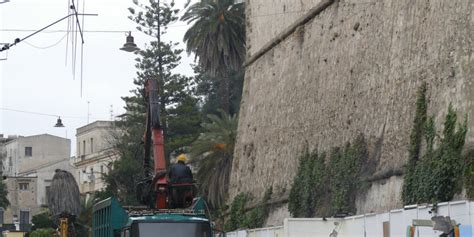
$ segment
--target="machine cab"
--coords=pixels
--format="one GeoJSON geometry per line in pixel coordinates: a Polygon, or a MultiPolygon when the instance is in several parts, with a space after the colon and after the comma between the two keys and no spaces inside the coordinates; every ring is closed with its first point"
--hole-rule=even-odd
{"type": "Polygon", "coordinates": [[[122,229],[119,236],[122,237],[213,237],[212,227],[208,219],[200,216],[195,216],[187,214],[167,214],[164,213],[160,214],[139,216],[130,218],[128,223],[122,229]]]}

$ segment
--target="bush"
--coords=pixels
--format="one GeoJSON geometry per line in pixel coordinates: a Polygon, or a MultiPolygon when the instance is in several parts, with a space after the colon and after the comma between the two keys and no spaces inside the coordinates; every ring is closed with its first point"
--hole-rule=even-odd
{"type": "Polygon", "coordinates": [[[32,230],[41,229],[57,228],[56,227],[56,226],[52,220],[50,215],[49,212],[43,212],[32,217],[32,221],[33,225],[32,230]]]}
{"type": "Polygon", "coordinates": [[[55,232],[56,231],[52,228],[42,228],[34,231],[29,234],[30,237],[52,237],[55,232]]]}

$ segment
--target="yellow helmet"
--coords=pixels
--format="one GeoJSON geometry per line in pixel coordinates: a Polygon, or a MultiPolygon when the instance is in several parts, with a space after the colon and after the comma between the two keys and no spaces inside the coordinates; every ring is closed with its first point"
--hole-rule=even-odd
{"type": "Polygon", "coordinates": [[[184,163],[187,159],[185,155],[184,154],[180,154],[177,158],[178,161],[183,161],[184,163]]]}

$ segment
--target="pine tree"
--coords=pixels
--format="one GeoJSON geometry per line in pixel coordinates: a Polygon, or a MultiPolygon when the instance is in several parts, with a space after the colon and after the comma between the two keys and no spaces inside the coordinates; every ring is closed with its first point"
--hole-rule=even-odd
{"type": "Polygon", "coordinates": [[[163,41],[162,37],[166,34],[167,27],[178,19],[176,15],[178,12],[173,3],[161,3],[160,1],[150,0],[146,5],[134,0],[134,7],[128,8],[131,14],[130,19],[137,23],[137,29],[155,39],[142,49],[137,52],[138,56],[136,60],[137,75],[134,81],[136,88],[130,91],[132,95],[122,98],[125,102],[125,112],[116,123],[121,132],[115,136],[114,146],[120,158],[113,163],[112,169],[105,178],[108,187],[98,196],[114,195],[125,205],[132,205],[138,202],[135,188],[137,183],[144,178],[145,174],[151,172],[143,172],[143,162],[145,157],[144,146],[141,144],[145,130],[146,112],[147,104],[144,87],[146,80],[157,80],[159,89],[160,122],[163,128],[165,144],[165,158],[168,164],[170,155],[174,152],[184,152],[191,142],[195,140],[199,134],[200,130],[201,117],[198,105],[198,100],[194,95],[194,86],[192,78],[176,73],[175,70],[180,62],[182,50],[177,48],[177,43],[163,41]]]}
{"type": "MultiPolygon", "coordinates": [[[[6,209],[10,204],[7,198],[8,193],[6,185],[3,181],[3,174],[1,168],[0,170],[0,207],[6,209]]],[[[3,167],[3,161],[6,157],[6,152],[3,152],[1,149],[0,151],[0,167],[3,167]]]]}
{"type": "MultiPolygon", "coordinates": [[[[179,64],[181,59],[180,54],[184,51],[177,48],[178,43],[170,42],[165,42],[161,39],[166,33],[167,26],[178,20],[177,14],[179,10],[175,8],[173,0],[169,3],[164,3],[157,0],[150,0],[147,5],[134,1],[136,8],[128,8],[131,14],[130,19],[136,22],[140,31],[155,38],[145,49],[139,51],[136,66],[138,70],[137,77],[133,83],[138,86],[133,95],[139,99],[144,97],[144,91],[143,86],[146,80],[151,79],[158,80],[161,124],[163,129],[165,140],[165,148],[167,163],[169,163],[169,156],[172,152],[182,150],[182,148],[187,146],[198,136],[199,132],[200,117],[196,99],[193,93],[194,84],[191,78],[174,72],[174,70],[179,64]],[[187,124],[187,129],[183,129],[179,125],[187,124]],[[143,9],[143,11],[136,11],[136,9],[143,9]]],[[[125,101],[130,100],[133,98],[126,98],[125,101]]],[[[142,105],[145,101],[141,99],[142,105]]]]}

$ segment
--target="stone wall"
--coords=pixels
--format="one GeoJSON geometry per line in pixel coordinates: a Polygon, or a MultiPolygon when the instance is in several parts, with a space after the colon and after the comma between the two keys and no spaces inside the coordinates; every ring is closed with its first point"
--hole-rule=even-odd
{"type": "Polygon", "coordinates": [[[265,44],[278,35],[282,31],[302,15],[307,12],[318,3],[322,0],[246,0],[246,14],[247,22],[246,27],[247,35],[247,52],[249,56],[254,54],[257,51],[265,44]]]}
{"type": "MultiPolygon", "coordinates": [[[[367,137],[378,166],[373,177],[380,177],[395,170],[401,170],[407,161],[409,138],[415,107],[416,91],[423,81],[428,82],[430,102],[429,113],[435,115],[439,130],[450,101],[457,109],[460,115],[467,114],[469,118],[466,147],[474,146],[474,94],[473,77],[474,4],[468,0],[341,0],[335,2],[314,18],[247,67],[240,113],[237,139],[230,185],[230,198],[241,192],[250,193],[258,199],[271,184],[277,192],[287,195],[298,165],[297,158],[306,145],[311,149],[328,150],[352,140],[361,132],[367,137]]],[[[403,179],[399,176],[372,181],[369,191],[357,197],[357,208],[359,213],[384,211],[401,206],[400,196],[403,179]]],[[[264,32],[279,25],[278,19],[262,24],[257,18],[248,17],[247,24],[250,29],[248,34],[249,54],[257,52],[263,43],[257,41],[260,29],[266,35],[276,35],[264,32]]],[[[274,1],[259,1],[247,0],[247,6],[251,14],[259,15],[262,8],[265,12],[280,11],[286,5],[299,1],[288,0],[274,1]]]]}

